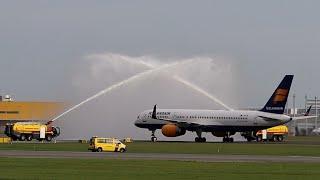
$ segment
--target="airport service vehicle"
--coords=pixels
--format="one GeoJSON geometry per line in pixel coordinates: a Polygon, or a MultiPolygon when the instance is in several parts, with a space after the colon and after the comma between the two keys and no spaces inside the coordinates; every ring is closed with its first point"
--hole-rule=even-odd
{"type": "Polygon", "coordinates": [[[115,138],[106,138],[96,137],[92,137],[90,140],[90,142],[88,150],[90,150],[93,152],[100,152],[104,151],[117,152],[121,152],[121,153],[126,151],[126,145],[122,143],[122,142],[115,138]]]}
{"type": "Polygon", "coordinates": [[[273,127],[263,130],[259,130],[256,134],[256,141],[259,142],[264,141],[262,140],[276,141],[274,142],[278,141],[280,142],[284,140],[288,135],[288,127],[284,125],[282,125],[273,127]]]}
{"type": "Polygon", "coordinates": [[[293,78],[293,75],[286,75],[263,108],[259,111],[237,110],[206,110],[184,109],[157,109],[156,104],[152,110],[146,110],[139,114],[135,122],[135,126],[148,129],[152,132],[151,137],[152,142],[157,140],[154,134],[157,129],[161,129],[163,135],[169,137],[175,137],[183,135],[188,131],[195,131],[197,135],[195,139],[196,142],[205,142],[206,138],[202,136],[202,132],[210,132],[214,136],[223,138],[223,142],[233,142],[233,138],[231,136],[238,132],[248,132],[242,134],[255,134],[257,131],[284,124],[292,120],[312,118],[315,116],[291,117],[283,114],[289,93],[293,78]]]}
{"type": "Polygon", "coordinates": [[[52,126],[49,124],[44,124],[37,122],[18,122],[14,123],[10,123],[6,124],[5,131],[5,133],[7,136],[12,138],[12,140],[16,140],[25,141],[25,140],[30,141],[33,139],[37,139],[37,140],[41,141],[45,139],[46,141],[50,141],[55,137],[59,136],[60,134],[60,129],[61,128],[52,126]]]}
{"type": "Polygon", "coordinates": [[[311,133],[314,135],[320,135],[320,128],[315,128],[317,129],[313,129],[311,133]]]}

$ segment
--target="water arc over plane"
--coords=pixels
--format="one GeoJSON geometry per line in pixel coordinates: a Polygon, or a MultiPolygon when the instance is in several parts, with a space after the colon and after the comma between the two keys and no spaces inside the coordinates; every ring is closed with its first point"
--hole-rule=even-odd
{"type": "MultiPolygon", "coordinates": [[[[230,111],[234,110],[234,109],[224,103],[219,99],[210,93],[206,91],[198,86],[185,79],[180,76],[176,75],[173,75],[172,78],[174,80],[197,92],[203,95],[213,101],[213,102],[218,104],[227,110],[231,110],[230,111]]],[[[151,63],[145,62],[147,61],[143,59],[148,59],[148,57],[144,56],[140,57],[139,60],[133,60],[131,57],[118,54],[113,54],[107,53],[109,54],[101,55],[94,55],[89,57],[92,58],[112,59],[113,58],[108,58],[109,56],[111,57],[115,56],[119,58],[116,59],[119,60],[132,64],[141,65],[147,68],[152,69],[156,68],[157,66],[151,63]]],[[[206,59],[209,60],[213,60],[210,58],[206,59]]]]}
{"type": "Polygon", "coordinates": [[[67,110],[62,113],[51,120],[48,122],[53,122],[58,119],[64,116],[74,110],[85,104],[90,101],[94,100],[95,99],[120,87],[123,86],[127,85],[129,83],[144,77],[158,72],[163,71],[176,66],[194,62],[196,60],[194,59],[188,59],[188,60],[176,62],[168,64],[163,65],[157,68],[152,69],[139,73],[128,78],[122,81],[112,85],[90,97],[79,103],[73,106],[67,110]]]}

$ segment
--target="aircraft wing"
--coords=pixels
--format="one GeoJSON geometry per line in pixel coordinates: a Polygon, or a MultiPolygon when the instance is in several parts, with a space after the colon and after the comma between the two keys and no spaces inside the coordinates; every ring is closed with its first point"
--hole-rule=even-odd
{"type": "Polygon", "coordinates": [[[182,125],[186,125],[197,126],[205,125],[204,124],[200,124],[199,122],[193,122],[180,120],[168,119],[164,119],[158,118],[158,120],[161,120],[174,123],[182,125]]]}

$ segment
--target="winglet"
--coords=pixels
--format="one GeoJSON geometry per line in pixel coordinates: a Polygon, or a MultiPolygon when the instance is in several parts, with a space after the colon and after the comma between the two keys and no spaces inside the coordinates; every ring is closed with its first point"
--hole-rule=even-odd
{"type": "Polygon", "coordinates": [[[308,116],[312,107],[312,105],[311,105],[306,112],[304,116],[308,116]]]}
{"type": "Polygon", "coordinates": [[[157,104],[155,104],[153,110],[152,115],[152,119],[157,119],[156,114],[156,108],[157,104]]]}

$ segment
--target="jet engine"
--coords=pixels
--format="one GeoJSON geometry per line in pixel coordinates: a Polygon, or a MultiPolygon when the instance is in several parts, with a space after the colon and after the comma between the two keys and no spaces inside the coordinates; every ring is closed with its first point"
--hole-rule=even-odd
{"type": "MultiPolygon", "coordinates": [[[[219,131],[212,132],[212,135],[218,137],[226,137],[228,134],[228,132],[220,131],[219,131]]],[[[230,136],[235,134],[235,132],[230,132],[229,134],[230,136]]]]}
{"type": "Polygon", "coordinates": [[[175,124],[173,124],[169,123],[171,124],[167,124],[163,126],[162,127],[162,134],[167,137],[175,137],[183,135],[186,133],[186,129],[179,127],[175,124]]]}

